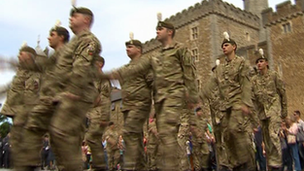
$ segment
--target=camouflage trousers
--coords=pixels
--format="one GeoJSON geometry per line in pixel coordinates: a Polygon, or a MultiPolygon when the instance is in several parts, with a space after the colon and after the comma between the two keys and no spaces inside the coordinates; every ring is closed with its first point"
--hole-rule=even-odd
{"type": "Polygon", "coordinates": [[[262,133],[263,137],[263,141],[265,145],[265,149],[267,156],[266,154],[267,165],[273,167],[281,167],[282,165],[282,157],[281,144],[279,136],[278,136],[280,128],[281,120],[282,119],[278,116],[273,116],[269,118],[261,121],[262,133]]]}
{"type": "Polygon", "coordinates": [[[29,115],[28,121],[25,127],[24,135],[23,150],[23,155],[25,156],[25,160],[21,162],[23,166],[36,166],[40,159],[41,139],[44,134],[49,131],[51,138],[51,143],[53,151],[56,156],[56,160],[60,160],[65,170],[69,170],[82,171],[82,155],[80,145],[82,141],[81,136],[83,132],[83,125],[85,121],[85,115],[88,110],[91,106],[91,104],[78,100],[74,100],[67,98],[62,98],[59,104],[55,106],[49,101],[40,101],[40,103],[33,108],[29,115]]]}
{"type": "Polygon", "coordinates": [[[148,162],[147,161],[148,165],[148,170],[157,170],[156,161],[158,157],[157,158],[157,154],[158,142],[157,137],[156,137],[151,133],[148,138],[147,148],[148,162]]]}
{"type": "Polygon", "coordinates": [[[107,152],[108,164],[108,168],[110,171],[118,169],[117,168],[117,166],[119,162],[120,156],[119,150],[118,148],[112,149],[107,148],[107,152]]]}
{"type": "Polygon", "coordinates": [[[188,142],[186,141],[190,141],[190,117],[191,113],[189,110],[185,109],[184,108],[180,115],[180,121],[181,123],[179,127],[178,134],[178,142],[180,149],[179,160],[180,158],[180,165],[179,167],[181,171],[183,171],[191,169],[191,164],[189,158],[188,160],[187,147],[190,145],[186,143],[188,142]]]}
{"type": "Polygon", "coordinates": [[[123,137],[125,145],[124,162],[123,168],[126,170],[145,170],[146,168],[146,161],[144,149],[143,138],[143,127],[144,123],[148,120],[150,110],[146,110],[134,109],[132,110],[128,110],[123,112],[124,116],[124,120],[123,137]]]}
{"type": "Polygon", "coordinates": [[[30,105],[24,105],[20,110],[18,113],[16,113],[13,119],[13,125],[10,132],[11,134],[10,139],[10,143],[12,147],[11,149],[12,157],[11,156],[13,166],[17,168],[19,167],[18,165],[22,160],[21,156],[18,154],[22,153],[22,148],[21,144],[23,141],[23,133],[24,127],[26,123],[28,118],[28,114],[32,108],[34,106],[30,105]]]}
{"type": "MultiPolygon", "coordinates": [[[[188,140],[189,142],[189,135],[183,135],[182,133],[178,135],[178,143],[181,150],[180,151],[179,157],[180,165],[179,167],[181,171],[183,171],[191,169],[191,164],[188,158],[187,150],[187,146],[190,146],[187,143],[188,140]]],[[[181,130],[185,129],[184,128],[184,125],[182,124],[181,123],[180,132],[185,132],[181,130]]],[[[189,130],[189,125],[188,128],[189,130]]]]}
{"type": "Polygon", "coordinates": [[[177,137],[180,121],[180,114],[183,108],[183,98],[176,98],[169,97],[159,102],[155,102],[156,124],[159,135],[160,143],[158,148],[158,152],[160,156],[160,160],[158,160],[157,166],[160,170],[169,171],[174,170],[174,171],[178,168],[179,162],[177,162],[179,158],[180,150],[181,150],[179,146],[177,141],[177,137]]]}
{"type": "Polygon", "coordinates": [[[202,169],[202,168],[207,169],[209,168],[209,159],[210,154],[207,142],[206,141],[198,142],[197,140],[193,139],[193,153],[194,169],[198,171],[202,169]]]}
{"type": "Polygon", "coordinates": [[[85,139],[91,150],[92,158],[92,168],[95,169],[106,169],[107,166],[105,158],[104,149],[104,148],[101,142],[102,142],[102,137],[104,133],[106,126],[101,126],[100,119],[98,118],[94,119],[92,119],[90,120],[90,124],[88,130],[85,135],[85,139]]]}
{"type": "Polygon", "coordinates": [[[255,166],[254,151],[251,140],[247,131],[247,122],[243,113],[240,109],[233,109],[229,108],[225,113],[220,126],[220,130],[222,133],[221,137],[222,141],[221,144],[221,148],[224,148],[226,152],[228,161],[228,167],[236,171],[241,170],[245,170],[250,171],[255,170],[255,166]]]}

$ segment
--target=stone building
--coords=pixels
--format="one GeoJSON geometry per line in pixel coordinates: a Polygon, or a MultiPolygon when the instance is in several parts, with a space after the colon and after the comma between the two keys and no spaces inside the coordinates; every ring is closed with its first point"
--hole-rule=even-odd
{"type": "MultiPolygon", "coordinates": [[[[263,48],[265,53],[270,59],[270,67],[278,71],[282,76],[286,83],[289,112],[298,109],[304,112],[304,94],[302,90],[304,64],[302,57],[304,53],[302,41],[304,37],[304,19],[303,15],[304,7],[304,0],[295,0],[295,6],[289,1],[276,5],[276,13],[268,6],[268,0],[244,0],[244,10],[243,10],[221,0],[204,0],[164,20],[174,23],[176,29],[175,40],[186,45],[192,53],[198,73],[198,86],[202,87],[211,74],[211,69],[215,64],[215,60],[222,57],[221,43],[223,39],[222,33],[226,30],[238,45],[237,54],[247,58],[254,67],[257,53],[259,48],[263,48]]],[[[158,52],[161,45],[155,38],[145,42],[144,51],[144,55],[153,55],[158,52]]]]}
{"type": "MultiPolygon", "coordinates": [[[[294,110],[298,109],[304,113],[304,92],[302,88],[304,84],[304,43],[304,18],[303,14],[304,10],[304,0],[296,0],[294,5],[289,1],[284,2],[276,5],[276,13],[272,9],[268,7],[268,0],[244,0],[244,10],[243,10],[221,0],[204,0],[166,19],[168,21],[174,24],[176,28],[175,40],[185,44],[192,53],[198,73],[198,86],[202,87],[211,74],[211,69],[215,64],[215,60],[222,57],[221,43],[223,39],[222,33],[225,31],[238,43],[237,54],[244,57],[249,60],[253,67],[255,64],[255,60],[259,48],[263,48],[265,53],[269,59],[271,68],[279,72],[285,81],[288,100],[288,105],[289,115],[294,110]]],[[[116,121],[121,128],[123,122],[123,117],[120,111],[121,101],[121,96],[116,92],[115,98],[113,98],[111,120],[116,121]]],[[[144,55],[155,55],[161,47],[160,43],[156,39],[152,39],[144,43],[144,55]]]]}

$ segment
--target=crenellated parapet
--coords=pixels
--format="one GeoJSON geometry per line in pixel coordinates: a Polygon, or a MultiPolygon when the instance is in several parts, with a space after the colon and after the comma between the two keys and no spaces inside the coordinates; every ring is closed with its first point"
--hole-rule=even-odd
{"type": "MultiPolygon", "coordinates": [[[[174,24],[177,30],[185,26],[201,19],[210,15],[214,14],[241,24],[257,30],[259,30],[260,23],[259,25],[260,18],[256,15],[252,14],[251,12],[245,11],[230,4],[221,0],[204,0],[200,3],[197,3],[194,5],[176,14],[171,16],[164,20],[174,24]]],[[[161,46],[155,39],[151,39],[145,43],[144,53],[155,50],[157,48],[161,46]]]]}
{"type": "Polygon", "coordinates": [[[274,12],[272,8],[269,8],[263,11],[262,14],[262,18],[264,27],[265,27],[277,24],[278,23],[284,22],[300,15],[303,15],[304,9],[304,0],[295,0],[295,5],[292,5],[290,0],[276,5],[276,12],[274,12]]]}

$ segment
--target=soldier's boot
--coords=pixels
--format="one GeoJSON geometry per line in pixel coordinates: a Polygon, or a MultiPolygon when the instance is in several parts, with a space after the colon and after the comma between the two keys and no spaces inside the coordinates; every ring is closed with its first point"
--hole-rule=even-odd
{"type": "Polygon", "coordinates": [[[268,170],[271,171],[281,171],[281,168],[278,168],[272,167],[268,170]]]}
{"type": "Polygon", "coordinates": [[[107,171],[107,169],[105,168],[93,168],[93,171],[107,171]]]}
{"type": "Polygon", "coordinates": [[[219,169],[219,171],[231,171],[228,167],[224,166],[220,166],[219,169]]]}

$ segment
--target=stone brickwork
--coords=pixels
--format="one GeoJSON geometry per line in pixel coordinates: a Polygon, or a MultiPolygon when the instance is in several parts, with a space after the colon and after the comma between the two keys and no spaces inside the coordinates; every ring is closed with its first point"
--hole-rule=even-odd
{"type": "Polygon", "coordinates": [[[286,84],[286,88],[288,101],[288,108],[289,114],[293,114],[291,112],[298,109],[304,114],[304,93],[303,89],[304,81],[304,43],[303,45],[304,37],[304,18],[303,14],[304,10],[304,0],[296,0],[295,5],[292,5],[290,1],[287,1],[276,6],[276,12],[274,12],[270,9],[263,11],[263,23],[267,30],[267,40],[269,51],[269,55],[271,59],[271,67],[279,72],[282,76],[286,84]]]}

